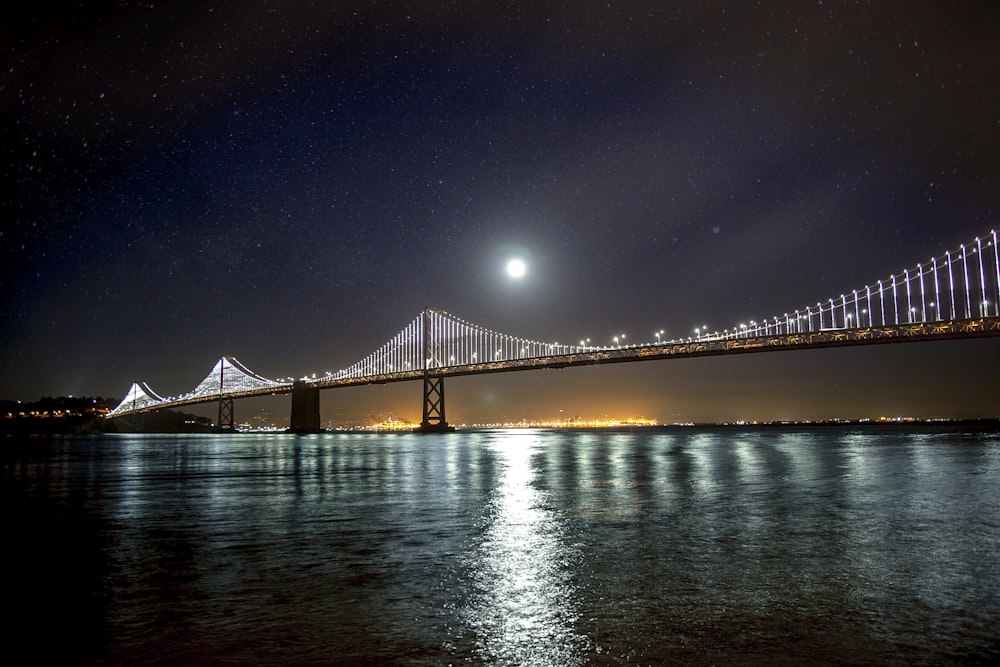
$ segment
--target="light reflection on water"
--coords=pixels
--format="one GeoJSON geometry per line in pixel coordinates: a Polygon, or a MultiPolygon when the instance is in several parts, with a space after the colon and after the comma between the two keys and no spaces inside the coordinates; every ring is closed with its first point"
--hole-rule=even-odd
{"type": "Polygon", "coordinates": [[[536,487],[536,470],[533,460],[541,446],[537,435],[529,431],[491,439],[487,447],[496,455],[499,468],[495,487],[490,497],[479,530],[482,538],[463,557],[470,571],[473,585],[469,603],[461,615],[477,636],[476,648],[482,660],[491,664],[518,665],[583,665],[588,640],[575,631],[577,613],[572,571],[580,554],[568,544],[559,514],[552,508],[547,493],[536,487]]]}
{"type": "Polygon", "coordinates": [[[967,664],[1000,658],[1000,439],[996,432],[884,429],[741,429],[610,432],[529,431],[458,433],[442,436],[339,434],[55,438],[6,443],[3,473],[7,556],[13,560],[4,600],[19,611],[8,634],[55,662],[434,665],[445,664],[556,665],[681,664],[967,664]]]}

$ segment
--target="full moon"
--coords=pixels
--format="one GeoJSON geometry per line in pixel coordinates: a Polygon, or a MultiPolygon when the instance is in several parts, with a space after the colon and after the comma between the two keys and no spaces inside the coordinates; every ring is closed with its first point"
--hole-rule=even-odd
{"type": "Polygon", "coordinates": [[[511,259],[508,263],[506,269],[508,275],[513,278],[520,278],[524,276],[527,268],[524,262],[519,259],[511,259]]]}

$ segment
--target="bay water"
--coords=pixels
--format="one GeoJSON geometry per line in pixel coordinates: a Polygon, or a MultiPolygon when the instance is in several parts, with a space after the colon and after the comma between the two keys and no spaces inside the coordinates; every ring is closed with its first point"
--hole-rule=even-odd
{"type": "Polygon", "coordinates": [[[987,664],[1000,659],[1000,432],[962,427],[790,427],[464,431],[440,435],[374,433],[56,436],[4,441],[3,489],[8,649],[41,662],[104,664],[330,664],[334,665],[987,664]]]}

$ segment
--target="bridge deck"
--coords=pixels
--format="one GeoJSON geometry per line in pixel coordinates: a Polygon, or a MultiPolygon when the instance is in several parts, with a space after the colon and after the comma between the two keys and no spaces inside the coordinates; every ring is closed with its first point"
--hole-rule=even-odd
{"type": "MultiPolygon", "coordinates": [[[[546,356],[430,369],[427,374],[444,377],[551,368],[562,368],[578,366],[761,352],[768,352],[893,343],[922,342],[990,337],[1000,337],[1000,317],[988,317],[961,321],[912,323],[891,326],[844,329],[738,338],[706,338],[688,341],[641,344],[616,348],[603,348],[588,352],[546,356]]],[[[405,381],[423,378],[423,371],[372,376],[366,378],[315,382],[315,387],[324,388],[405,381]]]]}
{"type": "MultiPolygon", "coordinates": [[[[737,354],[784,351],[879,344],[952,340],[1000,336],[1000,317],[984,317],[963,320],[910,323],[887,326],[831,329],[809,332],[740,337],[716,337],[608,348],[596,348],[582,352],[431,368],[426,373],[434,377],[450,377],[553,368],[737,354]]],[[[421,369],[351,378],[306,380],[305,385],[319,389],[330,389],[350,386],[422,380],[425,372],[421,369]]],[[[214,394],[168,401],[133,411],[124,411],[115,416],[217,401],[221,399],[287,394],[293,390],[290,385],[226,394],[214,394]]]]}

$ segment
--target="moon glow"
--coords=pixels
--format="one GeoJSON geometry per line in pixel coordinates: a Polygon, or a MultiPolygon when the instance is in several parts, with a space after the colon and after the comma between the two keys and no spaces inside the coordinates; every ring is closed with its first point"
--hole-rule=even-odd
{"type": "Polygon", "coordinates": [[[527,268],[524,262],[519,259],[511,259],[507,264],[506,269],[507,273],[510,277],[515,279],[523,277],[526,273],[527,268]]]}

